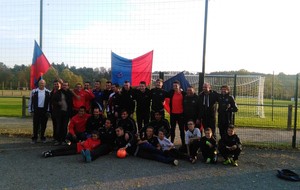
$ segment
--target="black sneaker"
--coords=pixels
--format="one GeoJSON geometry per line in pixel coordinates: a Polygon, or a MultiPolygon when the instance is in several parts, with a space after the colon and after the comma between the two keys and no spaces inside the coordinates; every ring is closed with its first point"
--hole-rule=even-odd
{"type": "Polygon", "coordinates": [[[46,142],[47,144],[46,138],[41,138],[41,142],[45,144],[46,142]]]}

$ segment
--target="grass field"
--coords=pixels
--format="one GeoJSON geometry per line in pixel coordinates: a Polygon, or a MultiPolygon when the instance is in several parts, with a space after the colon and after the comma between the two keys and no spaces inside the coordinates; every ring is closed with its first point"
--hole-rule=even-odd
{"type": "Polygon", "coordinates": [[[22,98],[20,97],[6,98],[8,97],[1,97],[0,100],[0,116],[11,117],[21,117],[22,115],[22,98]]]}
{"type": "MultiPolygon", "coordinates": [[[[281,100],[275,100],[273,108],[271,105],[273,100],[269,99],[265,99],[263,108],[265,117],[263,118],[259,117],[257,113],[258,106],[254,104],[256,104],[257,99],[247,99],[237,98],[237,102],[239,110],[235,116],[235,125],[242,127],[252,127],[275,128],[279,128],[286,129],[288,121],[288,105],[293,105],[294,107],[294,102],[281,100]],[[251,105],[244,105],[249,104],[251,105]]],[[[6,96],[0,96],[0,116],[11,117],[22,117],[22,96],[28,94],[29,95],[30,91],[15,91],[5,90],[1,92],[6,96]],[[11,93],[13,96],[8,97],[11,93]]],[[[293,117],[294,119],[294,110],[293,108],[291,124],[292,129],[294,125],[293,117]]],[[[300,109],[298,109],[298,124],[300,119],[300,109]]],[[[27,108],[26,109],[27,116],[28,115],[27,108]]],[[[27,107],[27,101],[26,104],[27,107]]]]}

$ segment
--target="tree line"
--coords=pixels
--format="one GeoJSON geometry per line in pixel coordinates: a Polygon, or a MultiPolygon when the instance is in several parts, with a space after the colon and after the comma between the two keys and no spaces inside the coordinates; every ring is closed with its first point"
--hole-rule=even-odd
{"type": "MultiPolygon", "coordinates": [[[[75,66],[69,66],[63,63],[52,63],[51,67],[48,71],[43,77],[47,82],[47,87],[51,89],[52,87],[52,82],[54,79],[61,78],[69,82],[70,86],[73,88],[77,82],[82,83],[88,81],[92,83],[97,80],[100,80],[103,85],[106,81],[111,79],[111,68],[107,69],[104,67],[95,68],[85,67],[76,68],[75,66]]],[[[295,95],[296,83],[296,75],[287,75],[283,73],[279,73],[278,75],[267,74],[255,72],[250,72],[246,70],[242,69],[238,71],[229,71],[215,72],[209,73],[215,75],[259,75],[265,77],[264,90],[264,98],[270,98],[285,100],[289,100],[295,95]]],[[[5,90],[28,89],[30,82],[30,65],[15,65],[11,68],[7,66],[2,62],[0,62],[0,83],[1,89],[5,90]]],[[[194,74],[198,75],[198,73],[194,73],[186,71],[185,74],[188,75],[194,74]]],[[[157,71],[153,73],[159,73],[157,71]]],[[[169,72],[165,72],[166,74],[169,72]]]]}

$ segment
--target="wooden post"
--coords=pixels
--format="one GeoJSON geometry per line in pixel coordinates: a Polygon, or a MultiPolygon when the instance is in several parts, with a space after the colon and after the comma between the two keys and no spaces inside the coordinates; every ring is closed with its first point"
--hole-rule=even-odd
{"type": "Polygon", "coordinates": [[[26,116],[26,97],[24,96],[22,96],[22,118],[25,118],[26,116]]]}

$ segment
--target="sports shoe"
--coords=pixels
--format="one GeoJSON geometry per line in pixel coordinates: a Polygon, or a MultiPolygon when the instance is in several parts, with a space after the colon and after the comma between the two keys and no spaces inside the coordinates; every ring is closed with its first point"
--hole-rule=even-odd
{"type": "Polygon", "coordinates": [[[193,165],[196,161],[197,160],[196,157],[192,157],[191,156],[190,161],[193,165]]]}
{"type": "Polygon", "coordinates": [[[45,144],[47,142],[46,139],[47,138],[41,138],[41,142],[45,144]]]}
{"type": "Polygon", "coordinates": [[[175,159],[173,162],[174,167],[175,166],[178,166],[179,162],[179,161],[175,159]]]}
{"type": "Polygon", "coordinates": [[[83,161],[86,162],[86,153],[84,149],[83,151],[82,149],[81,154],[83,158],[83,161]]]}
{"type": "Polygon", "coordinates": [[[225,165],[231,164],[232,163],[231,159],[227,158],[229,159],[227,159],[222,163],[225,165]]]}
{"type": "Polygon", "coordinates": [[[65,141],[67,145],[71,145],[71,141],[69,140],[65,140],[65,141]]]}
{"type": "Polygon", "coordinates": [[[233,160],[232,163],[232,165],[237,167],[238,165],[238,164],[237,160],[233,160]]]}
{"type": "Polygon", "coordinates": [[[90,163],[92,160],[90,152],[90,150],[85,150],[86,160],[87,163],[90,163]]]}
{"type": "Polygon", "coordinates": [[[37,140],[33,140],[29,143],[34,144],[38,143],[37,142],[37,140]]]}
{"type": "Polygon", "coordinates": [[[46,151],[42,153],[42,154],[44,158],[52,157],[53,156],[51,152],[52,151],[46,151]]]}
{"type": "Polygon", "coordinates": [[[206,162],[208,165],[211,161],[211,159],[209,158],[207,158],[206,162]]]}

